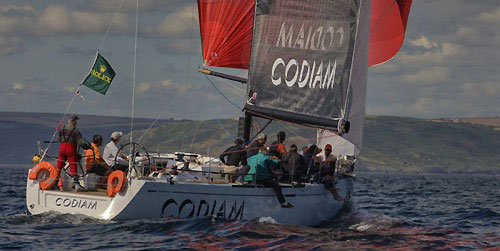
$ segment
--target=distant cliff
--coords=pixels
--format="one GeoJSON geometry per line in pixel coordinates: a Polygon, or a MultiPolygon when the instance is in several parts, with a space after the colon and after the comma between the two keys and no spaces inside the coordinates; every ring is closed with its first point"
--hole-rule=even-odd
{"type": "MultiPolygon", "coordinates": [[[[385,116],[367,116],[366,119],[360,168],[365,170],[407,172],[500,173],[500,127],[490,123],[494,118],[488,120],[489,126],[469,123],[465,119],[453,120],[449,119],[433,120],[385,116]]],[[[201,121],[160,121],[144,136],[145,130],[153,120],[147,119],[138,119],[135,123],[138,130],[134,132],[134,137],[151,152],[170,152],[183,150],[216,156],[230,145],[237,131],[237,121],[229,119],[201,121]]],[[[0,143],[4,145],[0,149],[0,164],[29,164],[32,154],[37,151],[36,140],[49,140],[60,114],[0,113],[0,143]]],[[[85,137],[90,139],[93,134],[100,133],[106,139],[113,130],[129,131],[129,118],[124,118],[97,116],[82,116],[80,127],[85,137]]],[[[287,133],[287,145],[294,143],[300,147],[315,142],[316,131],[312,129],[274,122],[265,131],[271,143],[274,139],[277,131],[282,130],[287,133]]],[[[56,152],[56,146],[52,152],[56,152]]]]}

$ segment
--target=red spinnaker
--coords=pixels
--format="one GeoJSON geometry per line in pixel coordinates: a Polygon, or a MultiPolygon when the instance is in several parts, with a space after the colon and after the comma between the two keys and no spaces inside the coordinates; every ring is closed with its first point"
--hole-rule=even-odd
{"type": "Polygon", "coordinates": [[[228,0],[198,0],[199,19],[204,61],[204,65],[211,66],[237,68],[248,69],[249,67],[252,39],[252,35],[254,15],[254,4],[255,0],[238,0],[234,1],[228,0]]]}
{"type": "MultiPolygon", "coordinates": [[[[204,64],[209,66],[249,69],[254,13],[254,8],[255,0],[198,0],[199,18],[204,60],[204,64]]],[[[391,59],[399,50],[403,42],[412,0],[372,0],[368,65],[372,66],[383,63],[391,59]]]]}
{"type": "Polygon", "coordinates": [[[403,43],[406,27],[412,1],[413,0],[372,0],[372,4],[370,30],[369,53],[368,58],[368,65],[371,66],[383,63],[391,59],[399,50],[403,43]]]}

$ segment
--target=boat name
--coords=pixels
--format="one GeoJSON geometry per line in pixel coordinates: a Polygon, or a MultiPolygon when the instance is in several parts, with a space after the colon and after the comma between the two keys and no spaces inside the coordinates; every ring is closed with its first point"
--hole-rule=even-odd
{"type": "Polygon", "coordinates": [[[189,199],[184,200],[179,204],[175,199],[169,199],[163,203],[161,217],[170,217],[189,218],[195,216],[205,216],[214,215],[225,218],[230,219],[242,219],[244,211],[244,201],[241,203],[237,203],[235,199],[233,205],[229,204],[230,208],[227,205],[226,201],[218,202],[215,199],[212,204],[205,200],[201,200],[197,203],[189,199]]]}
{"type": "MultiPolygon", "coordinates": [[[[271,79],[273,84],[277,86],[284,82],[288,87],[293,87],[296,83],[299,88],[307,87],[311,89],[317,88],[322,89],[334,89],[337,64],[336,60],[332,60],[316,62],[316,60],[303,60],[291,59],[287,62],[282,58],[278,56],[273,63],[271,70],[271,79]]],[[[276,47],[317,51],[337,51],[342,47],[344,42],[345,32],[343,27],[334,28],[333,26],[327,27],[320,26],[318,27],[306,27],[302,24],[298,32],[294,31],[294,25],[292,24],[287,28],[286,22],[283,22],[275,45],[276,47]]]]}
{"type": "Polygon", "coordinates": [[[322,60],[318,66],[315,60],[310,64],[307,60],[303,60],[301,64],[295,59],[291,59],[287,63],[281,58],[277,58],[273,64],[271,72],[271,79],[273,84],[277,86],[281,84],[284,80],[285,84],[289,87],[293,87],[296,83],[299,88],[307,87],[313,89],[317,87],[320,89],[334,89],[337,61],[328,61],[328,64],[324,64],[322,60]],[[283,80],[280,76],[284,76],[283,80]],[[276,71],[279,74],[275,74],[276,71]]]}
{"type": "Polygon", "coordinates": [[[97,201],[87,200],[78,199],[62,198],[58,197],[60,198],[56,198],[55,203],[56,206],[61,207],[82,208],[96,210],[97,208],[97,201]]]}

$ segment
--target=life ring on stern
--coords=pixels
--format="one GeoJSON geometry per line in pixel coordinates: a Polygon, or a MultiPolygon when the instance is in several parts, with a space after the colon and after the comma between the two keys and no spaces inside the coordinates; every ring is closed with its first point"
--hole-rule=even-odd
{"type": "Polygon", "coordinates": [[[107,183],[107,193],[108,197],[114,197],[116,193],[118,193],[122,191],[124,187],[126,178],[126,173],[122,171],[119,170],[115,170],[109,175],[107,183]],[[116,180],[116,185],[115,183],[116,180]]]}
{"type": "Polygon", "coordinates": [[[50,162],[42,161],[30,170],[28,177],[31,180],[37,180],[38,178],[39,173],[43,170],[49,171],[50,177],[41,182],[40,185],[41,190],[47,190],[51,188],[56,182],[58,180],[59,174],[58,170],[53,166],[50,162]]]}

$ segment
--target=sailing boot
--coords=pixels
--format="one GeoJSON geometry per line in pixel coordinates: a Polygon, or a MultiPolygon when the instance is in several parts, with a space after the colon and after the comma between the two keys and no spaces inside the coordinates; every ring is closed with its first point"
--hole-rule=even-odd
{"type": "Polygon", "coordinates": [[[284,208],[294,208],[294,205],[288,202],[285,202],[281,204],[281,207],[284,208]]]}
{"type": "Polygon", "coordinates": [[[334,200],[341,201],[345,200],[344,199],[343,197],[339,195],[336,188],[335,188],[331,190],[331,192],[334,198],[334,200]]]}
{"type": "Polygon", "coordinates": [[[79,191],[86,191],[86,189],[82,186],[80,185],[79,180],[77,176],[74,176],[73,179],[74,187],[74,191],[78,192],[79,191]]]}

